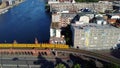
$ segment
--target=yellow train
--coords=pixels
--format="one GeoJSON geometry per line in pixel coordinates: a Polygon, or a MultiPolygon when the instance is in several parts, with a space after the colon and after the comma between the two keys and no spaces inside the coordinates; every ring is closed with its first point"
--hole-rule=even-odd
{"type": "Polygon", "coordinates": [[[0,44],[0,48],[55,48],[64,49],[68,49],[70,47],[68,45],[62,44],[0,44]]]}

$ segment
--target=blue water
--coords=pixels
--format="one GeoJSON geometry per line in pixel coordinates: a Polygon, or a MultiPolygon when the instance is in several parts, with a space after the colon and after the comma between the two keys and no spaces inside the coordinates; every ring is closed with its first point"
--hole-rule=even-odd
{"type": "Polygon", "coordinates": [[[34,39],[37,38],[41,44],[43,42],[48,42],[49,38],[49,34],[50,22],[50,17],[45,11],[45,1],[43,0],[26,0],[26,1],[22,3],[17,6],[12,7],[14,8],[8,9],[10,10],[6,13],[2,15],[0,15],[0,43],[13,43],[13,40],[15,40],[19,43],[34,43],[34,39]]]}

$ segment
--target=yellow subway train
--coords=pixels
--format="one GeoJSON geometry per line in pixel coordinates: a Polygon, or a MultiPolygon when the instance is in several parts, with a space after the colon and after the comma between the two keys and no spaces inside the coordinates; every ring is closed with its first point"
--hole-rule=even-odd
{"type": "Polygon", "coordinates": [[[64,49],[68,49],[70,47],[68,45],[62,44],[0,44],[0,48],[55,48],[64,49]]]}

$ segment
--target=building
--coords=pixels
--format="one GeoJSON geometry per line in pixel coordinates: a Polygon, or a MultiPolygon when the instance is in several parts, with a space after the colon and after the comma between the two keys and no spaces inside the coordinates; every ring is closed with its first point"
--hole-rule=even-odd
{"type": "Polygon", "coordinates": [[[50,36],[52,37],[56,37],[60,38],[61,36],[61,29],[55,29],[51,28],[50,31],[50,36]]]}
{"type": "Polygon", "coordinates": [[[8,5],[14,5],[19,3],[23,1],[24,0],[2,0],[2,2],[7,2],[8,5]]]}
{"type": "Polygon", "coordinates": [[[14,0],[2,0],[2,2],[6,2],[8,6],[9,5],[12,5],[12,1],[14,0]]]}
{"type": "Polygon", "coordinates": [[[57,22],[56,23],[56,19],[55,21],[51,23],[50,32],[50,43],[53,44],[66,44],[66,42],[63,36],[61,36],[61,30],[59,24],[61,23],[57,22]]]}
{"type": "Polygon", "coordinates": [[[78,11],[83,8],[88,8],[93,10],[97,12],[105,12],[107,10],[112,10],[113,9],[113,5],[112,2],[106,2],[108,3],[101,2],[97,2],[99,3],[63,3],[55,4],[57,3],[50,4],[50,9],[51,13],[53,10],[62,11],[67,10],[78,11]]]}
{"type": "Polygon", "coordinates": [[[61,29],[54,28],[50,28],[50,43],[53,44],[66,44],[66,42],[63,35],[62,37],[61,35],[61,29]]]}
{"type": "Polygon", "coordinates": [[[48,0],[48,4],[57,3],[75,3],[75,0],[48,0]]]}
{"type": "Polygon", "coordinates": [[[52,37],[50,39],[50,43],[53,44],[66,44],[66,42],[64,38],[52,37]]]}
{"type": "Polygon", "coordinates": [[[114,1],[113,4],[113,9],[115,10],[119,10],[120,12],[120,1],[114,1]]]}
{"type": "Polygon", "coordinates": [[[120,38],[120,29],[112,26],[110,25],[105,25],[101,23],[101,24],[90,23],[88,24],[82,24],[80,25],[76,24],[72,24],[71,27],[72,33],[73,37],[72,35],[73,43],[74,47],[76,48],[88,50],[99,50],[106,49],[110,49],[117,44],[117,43],[120,38]]]}
{"type": "Polygon", "coordinates": [[[70,24],[71,20],[78,14],[74,13],[70,13],[72,12],[68,13],[53,13],[52,16],[52,23],[51,23],[54,27],[55,23],[58,27],[58,28],[65,27],[69,24],[70,24]]]}
{"type": "Polygon", "coordinates": [[[75,13],[69,12],[71,13],[61,13],[61,18],[60,27],[65,27],[67,26],[71,23],[72,19],[78,14],[75,13]]]}
{"type": "Polygon", "coordinates": [[[61,20],[61,14],[59,13],[55,13],[53,14],[52,15],[52,21],[53,23],[58,22],[62,21],[61,20]]]}

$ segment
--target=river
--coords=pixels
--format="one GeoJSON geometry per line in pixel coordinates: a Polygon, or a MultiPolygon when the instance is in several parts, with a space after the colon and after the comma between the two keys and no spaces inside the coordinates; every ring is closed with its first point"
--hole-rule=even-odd
{"type": "Polygon", "coordinates": [[[35,38],[37,38],[40,43],[48,42],[49,41],[49,37],[50,23],[51,20],[49,15],[45,12],[45,1],[43,0],[24,0],[26,1],[22,3],[17,6],[12,7],[14,8],[8,9],[10,10],[6,13],[2,15],[0,15],[0,43],[13,43],[13,40],[15,40],[19,43],[34,43],[35,38]]]}

